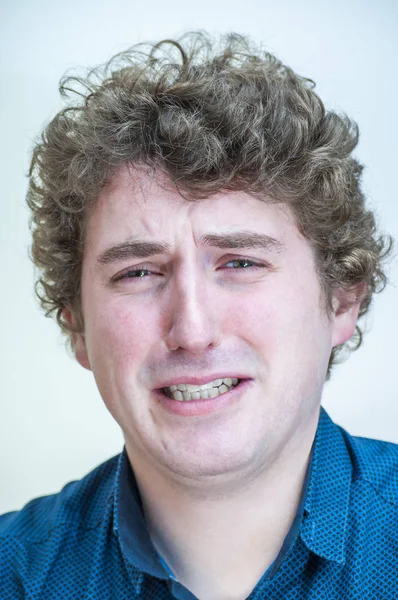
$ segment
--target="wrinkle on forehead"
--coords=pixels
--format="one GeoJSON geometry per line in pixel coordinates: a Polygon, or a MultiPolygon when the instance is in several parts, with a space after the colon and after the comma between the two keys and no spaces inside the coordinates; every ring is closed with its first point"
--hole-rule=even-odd
{"type": "Polygon", "coordinates": [[[150,240],[174,243],[191,235],[195,241],[205,234],[217,233],[220,229],[224,232],[251,230],[265,233],[278,238],[283,242],[286,226],[293,225],[297,236],[302,237],[296,225],[291,208],[285,204],[279,204],[252,196],[243,191],[221,191],[208,198],[191,201],[186,199],[161,169],[140,164],[141,165],[125,165],[116,172],[109,186],[103,190],[93,216],[93,228],[105,226],[110,234],[113,228],[115,236],[119,235],[122,239],[108,239],[113,244],[121,243],[129,237],[146,237],[150,240]],[[203,204],[207,204],[209,210],[203,208],[203,204]]]}

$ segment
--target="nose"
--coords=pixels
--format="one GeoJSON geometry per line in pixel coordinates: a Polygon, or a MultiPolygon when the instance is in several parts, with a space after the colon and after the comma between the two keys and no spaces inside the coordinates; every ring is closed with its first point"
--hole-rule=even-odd
{"type": "Polygon", "coordinates": [[[217,310],[214,296],[205,281],[201,280],[197,277],[192,276],[176,283],[172,292],[167,312],[169,316],[165,343],[169,350],[184,349],[189,352],[197,354],[212,346],[218,346],[220,342],[220,321],[221,315],[217,314],[217,310]]]}

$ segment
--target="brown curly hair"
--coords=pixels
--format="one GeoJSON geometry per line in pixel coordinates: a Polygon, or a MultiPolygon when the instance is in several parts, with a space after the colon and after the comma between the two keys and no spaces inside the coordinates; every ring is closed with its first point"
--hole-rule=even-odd
{"type": "MultiPolygon", "coordinates": [[[[47,316],[54,315],[70,342],[72,331],[82,332],[84,328],[80,297],[82,259],[87,217],[101,190],[121,166],[143,164],[163,171],[188,199],[208,197],[221,190],[240,190],[274,202],[286,202],[291,206],[301,233],[311,242],[328,312],[332,310],[332,292],[337,288],[353,289],[359,283],[366,283],[366,290],[361,300],[359,316],[363,317],[368,310],[373,294],[385,287],[386,277],[381,264],[392,247],[392,238],[378,234],[373,213],[367,209],[360,185],[362,166],[350,155],[358,142],[358,127],[346,116],[327,110],[314,90],[315,82],[297,74],[271,54],[239,35],[231,34],[216,42],[203,32],[187,34],[177,41],[165,40],[153,45],[137,45],[111,59],[105,66],[90,71],[86,77],[64,77],[60,84],[61,95],[74,100],[55,116],[45,129],[33,152],[27,201],[31,211],[32,246],[31,256],[40,273],[34,289],[47,316]],[[70,308],[77,319],[73,329],[62,315],[65,307],[70,308]]],[[[351,350],[358,348],[362,340],[362,329],[357,325],[355,335],[344,346],[351,350]]],[[[332,349],[327,377],[339,353],[343,346],[332,349]]]]}

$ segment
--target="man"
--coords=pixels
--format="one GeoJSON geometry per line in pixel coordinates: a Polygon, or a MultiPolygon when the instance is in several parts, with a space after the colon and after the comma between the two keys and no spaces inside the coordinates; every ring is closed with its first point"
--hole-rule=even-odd
{"type": "Polygon", "coordinates": [[[81,365],[92,370],[106,406],[122,428],[126,444],[122,453],[55,495],[31,501],[23,510],[1,517],[1,598],[57,599],[78,598],[214,600],[273,599],[390,599],[398,597],[397,539],[398,451],[395,444],[353,437],[332,422],[320,405],[323,386],[342,348],[358,347],[362,337],[357,322],[367,312],[373,295],[386,283],[382,263],[392,243],[378,234],[360,187],[361,167],[351,154],[357,143],[357,128],[348,118],[325,110],[311,83],[237,35],[228,36],[219,47],[202,33],[154,45],[147,54],[137,47],[108,64],[102,79],[94,71],[85,82],[84,101],[67,107],[48,126],[33,155],[28,201],[32,214],[34,263],[42,270],[37,292],[48,315],[55,314],[81,365]]]}

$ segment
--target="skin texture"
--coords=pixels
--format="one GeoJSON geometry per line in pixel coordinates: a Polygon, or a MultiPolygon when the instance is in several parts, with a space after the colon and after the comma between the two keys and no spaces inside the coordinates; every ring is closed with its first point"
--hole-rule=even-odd
{"type": "MultiPolygon", "coordinates": [[[[349,339],[354,331],[359,303],[348,304],[342,292],[336,295],[335,314],[329,319],[323,311],[322,296],[310,243],[300,235],[287,205],[272,205],[241,192],[225,192],[208,199],[191,202],[183,198],[162,175],[150,176],[145,170],[123,168],[103,192],[89,217],[82,272],[82,306],[85,325],[84,335],[74,335],[74,349],[79,363],[92,370],[105,404],[124,432],[127,451],[138,481],[152,538],[178,578],[198,596],[209,599],[245,597],[277,554],[296,511],[318,419],[321,394],[332,347],[349,339]],[[182,383],[190,376],[219,376],[223,373],[251,379],[237,400],[220,409],[201,416],[176,415],[164,409],[153,390],[169,382],[182,383]],[[221,248],[201,244],[201,236],[241,231],[264,234],[277,239],[283,248],[221,248]],[[132,240],[167,243],[170,251],[145,258],[127,258],[102,265],[97,259],[110,247],[132,240]],[[144,269],[139,277],[131,275],[137,268],[144,269]],[[237,523],[236,514],[248,516],[237,523]]],[[[73,315],[65,310],[65,317],[73,321],[73,315]]]]}

